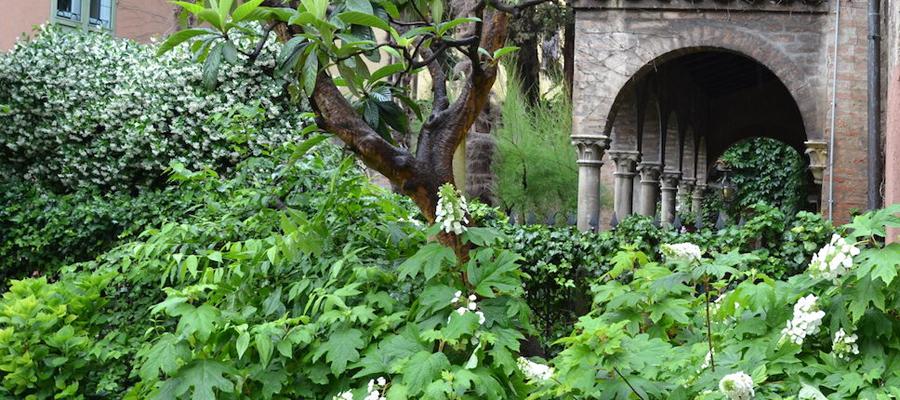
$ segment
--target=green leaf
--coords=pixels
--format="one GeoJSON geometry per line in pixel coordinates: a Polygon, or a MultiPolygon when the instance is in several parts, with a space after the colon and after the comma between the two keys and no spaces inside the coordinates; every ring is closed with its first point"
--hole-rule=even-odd
{"type": "Polygon", "coordinates": [[[207,89],[213,89],[217,83],[219,71],[223,57],[223,45],[220,43],[213,47],[210,51],[204,63],[203,69],[202,82],[207,89]]]}
{"type": "Polygon", "coordinates": [[[491,249],[483,249],[475,252],[475,256],[471,258],[468,264],[467,271],[470,282],[475,288],[476,293],[485,297],[495,297],[495,290],[500,292],[509,291],[520,288],[520,284],[517,274],[518,266],[517,261],[521,258],[513,253],[505,250],[500,252],[495,258],[491,249]]]}
{"type": "Polygon", "coordinates": [[[369,81],[374,83],[384,78],[395,74],[401,72],[405,70],[405,66],[401,63],[394,64],[390,64],[380,68],[371,74],[369,81]]]}
{"type": "Polygon", "coordinates": [[[439,24],[437,30],[437,35],[442,36],[449,31],[459,25],[469,23],[473,23],[481,21],[481,19],[473,17],[466,17],[464,18],[458,18],[439,24]]]}
{"type": "Polygon", "coordinates": [[[470,242],[480,247],[490,246],[503,236],[498,230],[492,228],[474,227],[469,227],[463,235],[470,242]]]}
{"type": "Polygon", "coordinates": [[[219,319],[219,310],[209,305],[205,304],[199,307],[195,307],[191,306],[187,307],[182,311],[178,326],[178,332],[184,335],[189,336],[195,333],[197,338],[203,343],[207,340],[213,330],[215,324],[219,319]]]}
{"type": "Polygon", "coordinates": [[[441,268],[445,263],[451,265],[456,263],[456,259],[455,255],[451,249],[440,244],[436,243],[429,243],[421,248],[418,252],[404,262],[398,267],[399,273],[398,279],[402,280],[408,277],[415,278],[424,268],[427,281],[438,274],[441,268]]]}
{"type": "Polygon", "coordinates": [[[355,11],[346,11],[338,15],[339,19],[348,24],[362,25],[380,29],[390,32],[390,26],[383,20],[373,15],[355,11]]]}
{"type": "Polygon", "coordinates": [[[318,76],[318,66],[319,68],[318,56],[316,52],[317,46],[314,44],[309,47],[309,53],[306,57],[303,70],[303,87],[308,96],[312,96],[315,89],[317,76],[318,76]]]}
{"type": "Polygon", "coordinates": [[[239,6],[232,14],[232,20],[235,22],[239,22],[248,16],[252,12],[256,10],[264,0],[248,0],[239,6]]]}
{"type": "Polygon", "coordinates": [[[263,330],[255,335],[254,340],[254,344],[259,355],[261,364],[264,368],[268,366],[273,350],[273,346],[272,339],[267,331],[263,330]]]}
{"type": "Polygon", "coordinates": [[[314,359],[318,359],[324,353],[326,361],[330,363],[332,372],[339,377],[347,368],[347,363],[359,360],[360,356],[358,350],[364,347],[365,343],[362,337],[362,332],[356,329],[339,329],[330,335],[328,341],[322,344],[316,351],[314,359]]]}
{"type": "Polygon", "coordinates": [[[449,317],[449,321],[446,327],[441,330],[441,333],[444,339],[448,341],[456,341],[465,335],[473,335],[479,327],[479,317],[473,312],[466,312],[461,315],[454,310],[449,317]]]}
{"type": "Polygon", "coordinates": [[[205,10],[203,6],[194,3],[183,1],[173,1],[172,3],[177,5],[188,11],[193,14],[196,15],[205,10]]]}
{"type": "Polygon", "coordinates": [[[504,47],[497,50],[493,53],[492,57],[495,61],[496,60],[506,55],[510,54],[519,50],[519,47],[511,46],[507,46],[509,47],[504,47]]]}
{"type": "Polygon", "coordinates": [[[410,395],[415,395],[423,392],[425,387],[440,377],[441,371],[450,368],[450,363],[446,356],[442,352],[432,353],[425,350],[414,355],[406,365],[401,381],[408,389],[410,395]]]}
{"type": "Polygon", "coordinates": [[[159,47],[157,51],[157,55],[161,55],[171,50],[186,41],[201,35],[214,34],[210,29],[197,28],[195,29],[188,29],[177,32],[169,36],[159,47]]]}
{"type": "Polygon", "coordinates": [[[900,268],[900,243],[892,243],[880,249],[873,248],[862,251],[858,257],[860,261],[860,266],[857,275],[861,277],[870,274],[872,279],[880,279],[888,286],[898,274],[897,270],[900,268]]]}
{"type": "Polygon", "coordinates": [[[360,12],[366,14],[373,15],[374,13],[372,6],[368,0],[346,0],[345,4],[348,10],[360,12]]]}
{"type": "Polygon", "coordinates": [[[234,390],[234,384],[223,375],[230,373],[230,369],[218,361],[212,360],[195,360],[180,370],[174,378],[177,378],[178,382],[175,392],[181,394],[187,392],[189,388],[193,387],[191,400],[214,400],[217,398],[216,393],[216,389],[225,393],[232,393],[234,390]]]}
{"type": "Polygon", "coordinates": [[[285,75],[294,68],[306,47],[310,44],[305,37],[300,36],[296,36],[287,41],[281,50],[276,60],[275,76],[280,77],[285,75]]]}
{"type": "Polygon", "coordinates": [[[149,381],[157,379],[160,372],[164,374],[172,374],[180,365],[179,360],[187,360],[191,356],[190,351],[186,344],[170,333],[162,334],[150,349],[148,353],[145,361],[140,368],[140,375],[142,379],[149,381]]]}
{"type": "Polygon", "coordinates": [[[249,332],[243,331],[239,336],[235,343],[238,359],[241,359],[243,355],[246,351],[249,346],[250,336],[249,332]]]}

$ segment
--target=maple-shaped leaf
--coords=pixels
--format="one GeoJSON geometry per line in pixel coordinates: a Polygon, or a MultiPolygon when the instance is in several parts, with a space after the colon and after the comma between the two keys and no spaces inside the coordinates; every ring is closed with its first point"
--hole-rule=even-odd
{"type": "Polygon", "coordinates": [[[326,361],[330,364],[332,372],[337,376],[346,370],[348,363],[359,360],[360,355],[358,350],[364,347],[365,343],[362,337],[362,332],[356,329],[340,329],[330,335],[328,341],[324,343],[316,350],[314,360],[319,359],[324,353],[326,361]]]}
{"type": "Polygon", "coordinates": [[[414,278],[424,269],[426,280],[430,279],[440,272],[440,268],[445,262],[448,264],[456,264],[456,258],[451,248],[449,248],[437,243],[431,243],[424,246],[411,257],[402,263],[399,267],[399,279],[402,280],[408,276],[414,278]]]}
{"type": "Polygon", "coordinates": [[[216,393],[216,389],[225,393],[231,393],[234,389],[234,384],[223,375],[231,372],[229,368],[216,360],[195,360],[181,369],[175,377],[178,381],[174,391],[179,397],[193,387],[191,400],[214,400],[217,398],[216,393]]]}
{"type": "Polygon", "coordinates": [[[668,316],[673,320],[682,324],[686,324],[691,321],[687,314],[691,311],[689,306],[690,302],[684,299],[675,299],[669,298],[657,303],[650,305],[649,309],[651,310],[650,318],[654,323],[660,321],[664,316],[668,316]]]}
{"type": "Polygon", "coordinates": [[[856,274],[860,277],[871,274],[871,279],[881,279],[885,284],[889,285],[898,274],[898,268],[900,268],[900,243],[893,243],[883,248],[879,249],[874,248],[864,250],[859,256],[860,266],[856,274]]]}
{"type": "Polygon", "coordinates": [[[886,237],[886,227],[900,227],[900,204],[894,204],[881,210],[874,211],[854,217],[853,222],[844,226],[849,229],[848,238],[852,240],[874,236],[886,237]]]}
{"type": "Polygon", "coordinates": [[[196,337],[204,343],[209,337],[214,328],[214,324],[219,320],[219,310],[209,305],[205,304],[199,307],[195,307],[191,306],[180,309],[180,318],[178,326],[178,331],[187,336],[197,333],[196,337]]]}
{"type": "Polygon", "coordinates": [[[140,376],[145,380],[153,380],[157,378],[159,373],[170,374],[176,370],[179,366],[178,359],[184,360],[190,358],[190,351],[186,343],[180,340],[169,332],[161,336],[148,352],[146,360],[142,365],[140,369],[140,376]]]}
{"type": "Polygon", "coordinates": [[[848,290],[847,293],[851,300],[848,309],[850,312],[854,323],[858,322],[860,318],[864,315],[870,303],[871,303],[881,310],[885,310],[885,304],[884,285],[879,281],[867,276],[858,281],[856,285],[848,290]]]}
{"type": "Polygon", "coordinates": [[[450,363],[445,354],[440,352],[434,353],[427,351],[422,351],[415,354],[407,363],[401,381],[408,389],[409,394],[413,396],[420,393],[429,385],[433,382],[440,379],[441,372],[450,367],[450,363]]]}
{"type": "Polygon", "coordinates": [[[476,252],[474,257],[472,257],[468,264],[467,271],[470,282],[475,288],[475,292],[484,297],[495,297],[495,291],[508,291],[519,288],[520,282],[516,273],[518,269],[517,261],[521,258],[510,251],[501,251],[495,258],[493,250],[489,249],[484,249],[476,252]]]}

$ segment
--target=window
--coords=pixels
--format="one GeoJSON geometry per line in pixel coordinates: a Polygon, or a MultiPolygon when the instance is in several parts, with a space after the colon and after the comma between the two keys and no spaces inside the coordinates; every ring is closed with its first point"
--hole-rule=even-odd
{"type": "Polygon", "coordinates": [[[80,27],[86,29],[97,29],[112,30],[114,11],[114,0],[52,0],[52,15],[54,21],[67,26],[80,27]]]}

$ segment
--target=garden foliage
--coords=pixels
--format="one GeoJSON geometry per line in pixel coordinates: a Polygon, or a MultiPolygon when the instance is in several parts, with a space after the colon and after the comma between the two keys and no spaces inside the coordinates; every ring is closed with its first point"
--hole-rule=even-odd
{"type": "MultiPolygon", "coordinates": [[[[7,111],[0,114],[0,178],[16,177],[68,192],[78,188],[98,188],[104,191],[124,190],[156,183],[173,160],[195,170],[212,164],[220,169],[232,166],[249,154],[258,154],[268,146],[297,138],[302,121],[280,81],[263,72],[275,65],[275,53],[280,46],[272,40],[252,67],[243,62],[225,65],[217,76],[208,77],[186,49],[174,51],[162,57],[155,56],[157,46],[144,45],[94,32],[69,31],[52,26],[41,29],[31,41],[19,42],[10,52],[0,55],[0,104],[6,104],[7,111]],[[204,86],[204,80],[218,79],[219,88],[212,92],[204,86]]],[[[237,45],[251,45],[236,32],[237,45]]]]}

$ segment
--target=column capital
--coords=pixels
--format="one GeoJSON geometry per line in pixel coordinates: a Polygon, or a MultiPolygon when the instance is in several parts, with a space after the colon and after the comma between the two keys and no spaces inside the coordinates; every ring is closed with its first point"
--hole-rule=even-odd
{"type": "Polygon", "coordinates": [[[696,180],[695,178],[682,178],[679,183],[687,188],[693,188],[694,184],[695,184],[696,180]]]}
{"type": "Polygon", "coordinates": [[[621,176],[630,177],[636,175],[636,165],[640,158],[640,153],[632,150],[609,150],[608,153],[616,166],[615,176],[621,176]]]}
{"type": "Polygon", "coordinates": [[[681,172],[668,170],[662,172],[660,179],[661,179],[661,190],[673,190],[677,189],[679,182],[681,178],[681,172]]]}
{"type": "Polygon", "coordinates": [[[658,162],[642,162],[638,165],[637,169],[640,173],[642,183],[645,182],[650,182],[654,183],[658,182],[658,180],[662,171],[662,164],[658,162]]]}
{"type": "Polygon", "coordinates": [[[824,172],[827,167],[828,155],[828,150],[827,143],[823,140],[811,140],[804,142],[807,148],[805,152],[808,156],[810,160],[809,168],[812,172],[815,184],[822,185],[824,172]]]}
{"type": "Polygon", "coordinates": [[[576,147],[577,155],[577,164],[581,166],[595,166],[599,168],[603,164],[602,160],[605,150],[609,148],[610,138],[604,135],[571,135],[571,143],[576,147]]]}
{"type": "Polygon", "coordinates": [[[696,185],[692,193],[692,198],[695,199],[703,199],[705,190],[706,190],[707,186],[708,185],[700,183],[696,185]]]}

